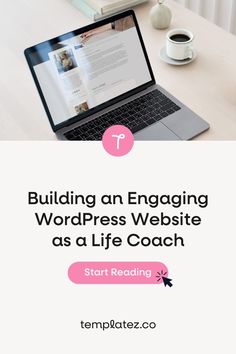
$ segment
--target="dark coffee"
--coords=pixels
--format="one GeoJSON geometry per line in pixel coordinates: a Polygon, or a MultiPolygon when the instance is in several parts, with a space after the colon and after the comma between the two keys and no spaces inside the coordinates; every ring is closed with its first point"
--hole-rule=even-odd
{"type": "Polygon", "coordinates": [[[190,38],[188,35],[184,34],[175,34],[171,36],[170,39],[175,42],[182,43],[187,42],[191,39],[190,38]]]}

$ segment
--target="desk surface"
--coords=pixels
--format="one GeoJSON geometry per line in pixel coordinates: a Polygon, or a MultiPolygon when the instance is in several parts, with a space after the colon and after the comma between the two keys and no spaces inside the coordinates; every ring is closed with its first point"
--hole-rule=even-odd
{"type": "MultiPolygon", "coordinates": [[[[173,18],[171,28],[184,27],[193,31],[196,36],[195,44],[198,54],[196,61],[187,66],[181,67],[172,67],[162,62],[159,57],[159,52],[165,42],[166,31],[160,31],[153,29],[149,21],[149,11],[156,1],[152,0],[148,4],[142,5],[135,9],[153,69],[158,83],[197,113],[211,124],[211,129],[196,139],[201,140],[236,140],[236,37],[228,33],[172,1],[167,1],[173,12],[173,18]]],[[[45,113],[24,58],[23,52],[25,48],[37,43],[82,26],[91,22],[66,0],[18,0],[16,1],[5,1],[1,4],[0,19],[0,30],[3,35],[1,39],[1,53],[0,62],[1,66],[0,83],[0,140],[52,140],[56,139],[50,127],[45,113]]]]}

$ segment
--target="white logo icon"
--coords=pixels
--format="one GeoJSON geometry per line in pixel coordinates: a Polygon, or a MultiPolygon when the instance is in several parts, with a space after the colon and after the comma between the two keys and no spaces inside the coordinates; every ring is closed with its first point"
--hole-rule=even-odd
{"type": "Polygon", "coordinates": [[[120,148],[120,140],[124,140],[126,136],[124,136],[126,135],[122,133],[118,135],[112,135],[112,137],[117,139],[116,147],[118,151],[120,148]]]}

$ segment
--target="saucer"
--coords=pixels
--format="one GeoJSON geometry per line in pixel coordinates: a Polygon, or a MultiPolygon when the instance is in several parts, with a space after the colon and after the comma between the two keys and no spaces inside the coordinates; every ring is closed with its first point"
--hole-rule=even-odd
{"type": "Polygon", "coordinates": [[[196,59],[197,55],[197,53],[196,49],[193,49],[193,56],[192,58],[188,58],[184,60],[175,60],[167,56],[166,51],[166,47],[163,47],[160,51],[160,56],[161,60],[167,63],[168,64],[178,66],[186,65],[192,62],[196,59]]]}

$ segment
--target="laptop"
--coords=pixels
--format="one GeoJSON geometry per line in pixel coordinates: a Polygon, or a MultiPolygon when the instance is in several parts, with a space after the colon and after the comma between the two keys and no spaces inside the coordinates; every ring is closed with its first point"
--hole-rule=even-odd
{"type": "Polygon", "coordinates": [[[25,50],[25,55],[50,123],[53,130],[59,139],[66,140],[101,140],[106,129],[113,125],[123,125],[129,128],[134,135],[135,140],[189,140],[209,129],[209,124],[156,83],[135,14],[132,10],[129,10],[36,45],[25,50]]]}

